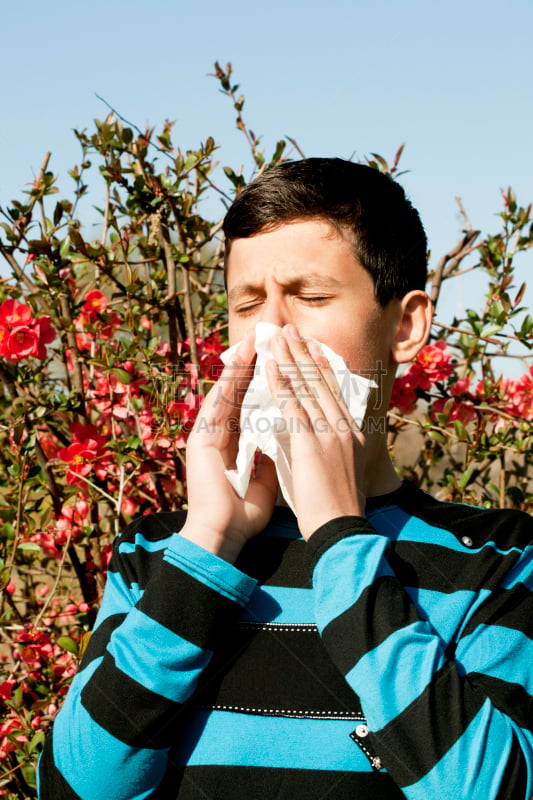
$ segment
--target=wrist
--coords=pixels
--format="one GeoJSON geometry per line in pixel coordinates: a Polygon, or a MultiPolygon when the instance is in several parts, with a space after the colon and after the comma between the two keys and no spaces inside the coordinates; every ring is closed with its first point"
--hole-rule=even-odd
{"type": "Polygon", "coordinates": [[[229,536],[227,532],[214,529],[208,526],[187,521],[181,530],[180,535],[207,551],[232,564],[237,560],[243,545],[243,541],[237,541],[229,536]]]}

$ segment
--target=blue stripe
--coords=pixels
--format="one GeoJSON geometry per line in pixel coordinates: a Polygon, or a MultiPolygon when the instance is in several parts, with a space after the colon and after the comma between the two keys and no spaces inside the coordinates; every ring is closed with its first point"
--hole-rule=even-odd
{"type": "Polygon", "coordinates": [[[232,765],[280,768],[295,768],[321,770],[341,770],[353,772],[372,771],[369,761],[349,735],[357,725],[357,721],[294,719],[251,715],[223,711],[197,712],[190,722],[187,732],[187,743],[171,754],[174,761],[191,765],[232,765]]]}
{"type": "Polygon", "coordinates": [[[380,645],[364,655],[345,677],[348,683],[356,692],[360,687],[364,687],[365,710],[368,716],[369,728],[373,731],[380,730],[402,712],[406,707],[420,696],[435,674],[444,663],[445,659],[443,644],[427,622],[416,622],[392,634],[380,645]]]}
{"type": "Polygon", "coordinates": [[[522,557],[519,560],[503,579],[500,585],[504,588],[509,589],[522,582],[530,591],[533,591],[533,546],[529,546],[524,549],[522,557]]]}
{"type": "Polygon", "coordinates": [[[257,585],[257,581],[243,573],[230,563],[222,559],[182,536],[175,534],[170,538],[164,558],[169,563],[179,568],[229,599],[237,602],[244,606],[248,603],[251,595],[257,585]]]}
{"type": "Polygon", "coordinates": [[[392,541],[410,541],[414,543],[418,543],[439,545],[463,553],[478,553],[485,548],[489,547],[498,553],[503,555],[513,552],[522,552],[522,548],[514,547],[505,549],[497,548],[495,541],[487,541],[479,548],[465,547],[451,531],[435,527],[419,518],[409,516],[404,510],[394,507],[387,507],[380,509],[374,509],[368,512],[367,517],[378,531],[392,541]]]}
{"type": "Polygon", "coordinates": [[[127,613],[141,598],[143,593],[140,589],[138,583],[133,583],[128,586],[119,573],[108,571],[106,586],[102,601],[95,625],[95,629],[110,615],[120,613],[127,613]]]}
{"type": "MultiPolygon", "coordinates": [[[[488,699],[460,738],[448,751],[432,770],[416,783],[402,789],[408,800],[426,800],[435,796],[442,800],[456,800],[460,798],[496,798],[511,749],[513,736],[512,724],[502,713],[492,708],[488,699]]],[[[524,797],[530,797],[531,787],[524,797]]]]}
{"type": "Polygon", "coordinates": [[[514,629],[496,625],[481,625],[458,644],[455,657],[458,663],[458,669],[463,674],[473,671],[478,672],[512,683],[517,683],[523,686],[528,693],[533,696],[533,640],[523,633],[514,629]]]}
{"type": "Polygon", "coordinates": [[[108,647],[109,652],[113,655],[117,667],[144,687],[172,701],[183,702],[189,698],[195,689],[200,675],[212,656],[211,651],[204,651],[176,634],[134,607],[120,627],[113,632],[108,647]]]}
{"type": "Polygon", "coordinates": [[[250,602],[245,609],[241,618],[244,620],[268,622],[272,621],[288,623],[315,623],[313,603],[314,597],[311,589],[301,589],[273,586],[263,586],[257,588],[252,595],[250,602]]]}
{"type": "Polygon", "coordinates": [[[385,558],[390,543],[385,537],[365,533],[343,538],[321,556],[314,569],[313,580],[315,595],[315,611],[318,628],[322,632],[326,625],[353,605],[359,598],[364,589],[380,577],[393,574],[385,558]]]}
{"type": "Polygon", "coordinates": [[[414,602],[422,618],[431,620],[431,624],[440,637],[444,642],[448,643],[455,639],[459,638],[461,630],[465,627],[471,617],[490,595],[490,590],[480,590],[476,592],[464,590],[458,590],[452,593],[441,592],[415,587],[406,587],[406,591],[414,602]]]}
{"type": "Polygon", "coordinates": [[[158,785],[165,772],[167,760],[167,750],[158,751],[132,748],[116,739],[94,722],[82,704],[79,697],[82,681],[74,680],[62,708],[55,721],[53,737],[55,763],[66,780],[82,800],[100,800],[109,796],[116,800],[144,800],[152,795],[153,787],[158,785]]]}
{"type": "Polygon", "coordinates": [[[147,540],[141,533],[137,533],[133,542],[124,541],[119,543],[118,550],[120,554],[129,554],[134,553],[136,548],[138,547],[148,552],[157,552],[165,549],[168,543],[168,539],[166,538],[161,540],[153,541],[147,540]]]}

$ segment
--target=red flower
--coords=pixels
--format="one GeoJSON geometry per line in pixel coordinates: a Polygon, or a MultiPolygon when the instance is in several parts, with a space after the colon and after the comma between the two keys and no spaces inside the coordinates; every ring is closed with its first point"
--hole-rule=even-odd
{"type": "Polygon", "coordinates": [[[401,413],[406,414],[412,413],[415,409],[418,397],[416,390],[428,391],[435,383],[446,380],[453,372],[452,356],[447,351],[447,346],[444,341],[438,340],[433,344],[427,345],[420,351],[415,362],[409,365],[403,374],[395,379],[391,399],[391,407],[398,407],[401,413]]]}
{"type": "Polygon", "coordinates": [[[31,309],[24,304],[19,303],[14,299],[6,299],[0,306],[0,321],[9,326],[26,325],[32,323],[32,316],[31,309]]]}
{"type": "Polygon", "coordinates": [[[453,371],[453,365],[451,362],[451,355],[446,350],[446,342],[439,340],[434,344],[425,346],[419,353],[415,362],[408,367],[403,376],[401,376],[405,386],[409,386],[412,389],[419,388],[426,391],[438,381],[442,381],[449,377],[453,371]]]}
{"type": "Polygon", "coordinates": [[[79,349],[88,349],[90,346],[90,342],[95,340],[96,336],[96,328],[98,338],[103,339],[108,339],[112,337],[116,328],[119,326],[121,321],[118,315],[112,311],[108,311],[108,301],[104,294],[98,290],[91,290],[87,295],[84,303],[78,316],[75,321],[77,331],[76,336],[79,349]]]}
{"type": "Polygon", "coordinates": [[[397,407],[401,414],[411,414],[415,409],[418,398],[416,392],[410,385],[408,379],[403,375],[395,379],[392,391],[390,405],[391,408],[397,407]]]}
{"type": "Polygon", "coordinates": [[[27,357],[36,355],[38,350],[39,338],[37,333],[29,327],[25,325],[19,325],[11,330],[8,335],[3,341],[2,354],[7,359],[11,361],[17,361],[27,357]]]}
{"type": "Polygon", "coordinates": [[[51,324],[51,319],[49,315],[44,315],[34,320],[34,328],[38,334],[38,345],[36,355],[38,359],[43,360],[46,356],[46,350],[45,345],[53,342],[56,334],[55,330],[51,324]]]}
{"type": "Polygon", "coordinates": [[[452,374],[453,366],[451,362],[451,354],[447,352],[447,346],[444,341],[438,340],[434,344],[426,345],[420,352],[417,358],[416,363],[422,368],[431,386],[438,381],[444,380],[452,374]]]}
{"type": "Polygon", "coordinates": [[[12,692],[17,683],[13,680],[4,680],[0,685],[0,697],[4,700],[10,700],[12,696],[12,692]]]}
{"type": "Polygon", "coordinates": [[[95,425],[91,424],[72,423],[70,427],[74,442],[89,443],[93,443],[97,450],[100,452],[107,442],[106,437],[98,433],[95,425]]]}
{"type": "Polygon", "coordinates": [[[8,325],[4,322],[0,320],[0,352],[3,352],[4,344],[7,339],[9,335],[9,329],[8,325]]]}
{"type": "Polygon", "coordinates": [[[58,457],[66,463],[70,464],[67,474],[67,483],[71,484],[75,482],[75,476],[81,475],[86,476],[92,469],[92,464],[97,456],[96,449],[79,442],[74,442],[69,447],[58,450],[58,457]]]}
{"type": "Polygon", "coordinates": [[[67,483],[76,485],[78,481],[78,476],[86,476],[93,468],[94,463],[100,459],[107,442],[106,438],[96,432],[96,428],[93,424],[84,425],[77,423],[73,423],[70,428],[73,435],[73,443],[65,448],[59,449],[56,456],[70,465],[66,475],[67,483]]]}
{"type": "Polygon", "coordinates": [[[44,316],[34,319],[29,307],[12,299],[9,299],[0,304],[0,355],[10,361],[15,362],[31,356],[43,360],[46,356],[46,345],[52,342],[55,337],[55,332],[52,326],[49,316],[44,316]]]}
{"type": "Polygon", "coordinates": [[[81,314],[89,320],[94,321],[98,319],[99,315],[107,309],[108,302],[106,297],[98,290],[93,290],[87,294],[86,298],[81,310],[81,314]]]}
{"type": "Polygon", "coordinates": [[[446,424],[452,423],[457,419],[465,425],[476,419],[476,413],[474,404],[467,400],[462,402],[454,399],[453,403],[448,405],[450,398],[436,398],[431,405],[431,417],[436,420],[436,415],[441,414],[447,409],[447,417],[446,424]]]}
{"type": "MultiPolygon", "coordinates": [[[[518,418],[529,420],[533,419],[533,364],[527,373],[524,373],[518,380],[511,380],[507,378],[503,378],[497,388],[500,401],[503,405],[504,410],[508,413],[518,418]]],[[[478,388],[480,395],[485,394],[485,388],[484,383],[480,381],[478,388]]]]}
{"type": "Polygon", "coordinates": [[[181,424],[181,434],[174,441],[175,446],[179,448],[186,448],[186,438],[192,429],[198,413],[201,403],[201,397],[189,390],[182,401],[172,401],[167,406],[167,412],[169,416],[177,419],[181,424]]]}

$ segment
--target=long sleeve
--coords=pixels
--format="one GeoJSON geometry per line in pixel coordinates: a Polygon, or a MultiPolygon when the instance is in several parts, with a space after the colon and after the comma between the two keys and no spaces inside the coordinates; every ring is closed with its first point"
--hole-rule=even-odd
{"type": "Polygon", "coordinates": [[[216,648],[218,641],[248,601],[256,582],[232,566],[177,535],[159,529],[151,536],[150,523],[131,528],[116,544],[102,605],[86,656],[54,724],[53,732],[39,763],[39,788],[41,800],[100,800],[104,797],[133,800],[150,797],[165,776],[169,747],[177,739],[181,716],[216,648]]]}
{"type": "Polygon", "coordinates": [[[533,575],[532,522],[526,515],[484,512],[459,506],[455,511],[440,503],[439,525],[430,525],[401,511],[376,514],[372,522],[354,517],[336,519],[317,531],[309,542],[317,626],[330,656],[359,698],[368,723],[355,731],[354,739],[369,752],[378,766],[384,765],[408,800],[438,800],[480,797],[486,800],[530,800],[533,782],[533,575]],[[455,526],[454,534],[446,529],[447,516],[455,526]]]}

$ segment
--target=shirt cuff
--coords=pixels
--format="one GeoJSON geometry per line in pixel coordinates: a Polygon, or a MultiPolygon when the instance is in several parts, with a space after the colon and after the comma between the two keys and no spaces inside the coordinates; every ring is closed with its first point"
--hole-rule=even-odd
{"type": "Polygon", "coordinates": [[[310,571],[312,572],[316,564],[325,551],[342,539],[357,534],[377,534],[376,530],[372,525],[365,517],[353,516],[342,516],[329,521],[318,528],[309,539],[307,543],[307,555],[310,571]]]}
{"type": "Polygon", "coordinates": [[[165,561],[184,570],[193,577],[228,598],[243,606],[247,605],[250,597],[257,585],[257,581],[244,573],[228,562],[191,541],[177,534],[173,534],[163,556],[165,561]]]}

